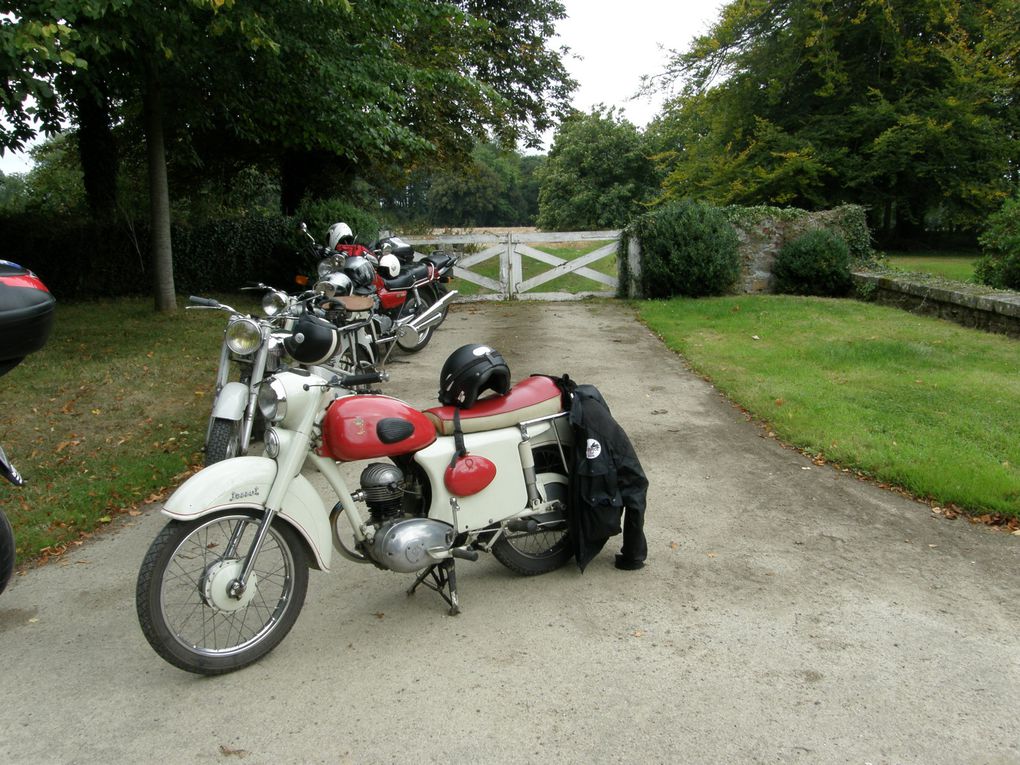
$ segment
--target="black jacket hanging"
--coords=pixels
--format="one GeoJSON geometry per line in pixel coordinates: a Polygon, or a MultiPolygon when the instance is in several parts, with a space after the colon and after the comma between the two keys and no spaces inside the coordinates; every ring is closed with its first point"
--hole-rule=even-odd
{"type": "Polygon", "coordinates": [[[623,532],[622,557],[635,562],[646,560],[647,550],[643,529],[648,482],[635,451],[623,428],[616,422],[600,392],[592,385],[575,385],[570,381],[566,381],[572,393],[569,418],[574,432],[574,463],[569,489],[568,524],[578,566],[582,571],[599,552],[610,537],[623,532]]]}

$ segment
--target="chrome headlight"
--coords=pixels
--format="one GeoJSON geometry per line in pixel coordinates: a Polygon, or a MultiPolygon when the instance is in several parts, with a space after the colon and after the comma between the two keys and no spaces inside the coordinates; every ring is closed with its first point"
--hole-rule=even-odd
{"type": "Polygon", "coordinates": [[[234,353],[241,355],[249,355],[259,348],[262,342],[262,333],[259,325],[255,320],[248,318],[236,318],[231,320],[226,329],[226,342],[229,349],[234,353]]]}
{"type": "Polygon", "coordinates": [[[317,273],[319,278],[322,279],[332,273],[343,270],[345,263],[345,255],[338,253],[323,258],[317,265],[317,273]]]}
{"type": "Polygon", "coordinates": [[[268,316],[273,317],[287,309],[289,303],[289,299],[286,293],[274,290],[269,292],[263,296],[261,303],[264,313],[268,316]]]}
{"type": "Polygon", "coordinates": [[[260,385],[258,396],[258,404],[260,411],[267,422],[277,423],[283,420],[286,414],[287,406],[287,398],[286,391],[282,383],[275,378],[271,378],[260,385]]]}

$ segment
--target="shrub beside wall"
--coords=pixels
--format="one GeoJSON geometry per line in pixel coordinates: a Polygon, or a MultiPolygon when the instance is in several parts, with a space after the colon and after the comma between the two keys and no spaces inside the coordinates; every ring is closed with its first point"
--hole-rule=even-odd
{"type": "MultiPolygon", "coordinates": [[[[621,238],[619,264],[627,262],[627,248],[631,237],[640,241],[641,253],[640,289],[643,296],[652,298],[682,295],[694,297],[724,294],[732,288],[739,274],[738,240],[735,232],[719,208],[691,201],[664,205],[638,217],[627,228],[621,238]]],[[[621,284],[631,277],[626,266],[621,273],[621,284]]]]}

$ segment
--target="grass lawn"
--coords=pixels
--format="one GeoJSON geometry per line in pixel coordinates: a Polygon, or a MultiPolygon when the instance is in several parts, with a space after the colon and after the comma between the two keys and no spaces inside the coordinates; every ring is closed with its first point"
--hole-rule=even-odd
{"type": "Polygon", "coordinates": [[[897,270],[930,274],[954,281],[974,282],[974,265],[980,256],[972,252],[944,251],[931,251],[922,253],[904,253],[890,252],[882,253],[890,266],[897,270]]]}
{"type": "MultiPolygon", "coordinates": [[[[0,487],[0,503],[14,526],[19,561],[57,553],[118,514],[129,513],[134,505],[169,486],[192,465],[199,464],[226,313],[183,310],[184,300],[175,316],[158,315],[153,311],[151,298],[57,305],[53,332],[47,346],[0,380],[0,443],[29,483],[20,489],[4,482],[0,487]]],[[[226,301],[239,307],[233,295],[226,301]]]]}
{"type": "Polygon", "coordinates": [[[1015,431],[1020,418],[1020,344],[1015,340],[879,306],[852,301],[778,296],[746,296],[714,299],[657,301],[640,304],[640,317],[730,398],[766,423],[784,441],[830,461],[902,487],[916,495],[979,514],[990,512],[1020,518],[1020,442],[1015,431]]]}

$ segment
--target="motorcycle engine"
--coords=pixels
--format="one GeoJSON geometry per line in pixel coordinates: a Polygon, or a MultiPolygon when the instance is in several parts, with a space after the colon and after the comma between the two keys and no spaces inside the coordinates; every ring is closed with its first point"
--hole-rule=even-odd
{"type": "Polygon", "coordinates": [[[377,529],[366,551],[381,568],[404,573],[416,572],[437,561],[428,554],[429,550],[450,549],[455,535],[452,527],[443,522],[421,517],[411,517],[404,514],[404,474],[397,466],[387,463],[370,463],[361,474],[361,489],[369,509],[371,522],[377,529]]]}
{"type": "Polygon", "coordinates": [[[388,520],[392,520],[402,512],[404,489],[404,474],[398,467],[389,463],[371,463],[362,472],[360,479],[361,487],[374,524],[378,525],[388,520]]]}

